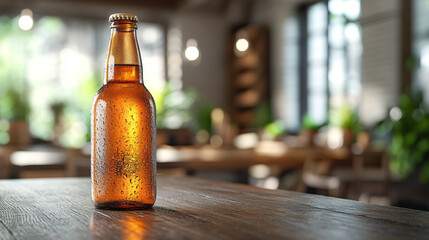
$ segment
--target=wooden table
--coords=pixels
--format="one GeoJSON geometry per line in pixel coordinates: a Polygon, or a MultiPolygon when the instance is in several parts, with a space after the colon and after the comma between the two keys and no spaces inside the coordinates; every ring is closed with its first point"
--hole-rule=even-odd
{"type": "Polygon", "coordinates": [[[197,179],[195,178],[158,176],[158,198],[153,209],[145,211],[116,211],[95,209],[90,198],[90,180],[86,178],[17,180],[0,180],[0,239],[167,239],[429,239],[429,212],[371,205],[353,201],[299,193],[277,190],[266,190],[243,185],[197,179]]]}
{"type": "Polygon", "coordinates": [[[272,165],[285,170],[298,168],[302,167],[305,161],[312,158],[323,158],[335,164],[351,163],[351,153],[349,149],[333,149],[318,147],[290,147],[278,142],[268,142],[259,148],[253,149],[219,148],[215,148],[207,146],[203,147],[162,147],[158,149],[157,162],[159,169],[169,169],[180,168],[189,171],[219,171],[242,170],[246,170],[253,165],[260,164],[272,165]]]}
{"type": "Polygon", "coordinates": [[[11,178],[42,177],[40,176],[49,177],[63,177],[67,176],[68,149],[48,144],[37,144],[35,145],[25,145],[21,146],[15,145],[6,145],[0,146],[0,178],[11,178]]]}

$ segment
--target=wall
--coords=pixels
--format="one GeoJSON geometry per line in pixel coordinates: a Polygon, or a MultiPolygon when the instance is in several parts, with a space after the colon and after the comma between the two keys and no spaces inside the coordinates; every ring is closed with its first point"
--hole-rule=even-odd
{"type": "Polygon", "coordinates": [[[294,90],[298,88],[298,46],[299,48],[297,21],[295,14],[297,5],[301,1],[267,0],[259,0],[254,2],[250,21],[253,23],[268,26],[270,29],[271,80],[271,100],[273,107],[274,119],[281,119],[286,125],[290,129],[298,128],[299,124],[299,110],[296,104],[289,104],[293,102],[299,102],[299,92],[294,90]]]}
{"type": "Polygon", "coordinates": [[[183,88],[185,89],[190,87],[196,89],[200,96],[204,99],[210,100],[215,105],[221,107],[225,107],[226,103],[226,87],[225,52],[226,36],[228,28],[225,18],[221,14],[208,12],[198,13],[183,12],[175,15],[170,22],[170,29],[174,28],[180,30],[181,34],[182,46],[183,52],[185,48],[187,40],[191,38],[197,40],[200,53],[200,59],[195,62],[189,62],[183,58],[182,67],[182,76],[183,88]]]}
{"type": "Polygon", "coordinates": [[[401,68],[400,64],[401,38],[401,13],[400,15],[401,4],[401,0],[362,0],[361,5],[361,19],[363,48],[362,63],[362,97],[359,115],[364,124],[371,125],[384,118],[388,108],[396,105],[400,92],[400,73],[401,68]]]}

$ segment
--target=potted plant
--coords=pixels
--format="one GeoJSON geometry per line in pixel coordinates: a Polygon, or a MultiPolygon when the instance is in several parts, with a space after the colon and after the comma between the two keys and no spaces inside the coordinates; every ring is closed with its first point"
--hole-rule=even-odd
{"type": "Polygon", "coordinates": [[[192,144],[193,140],[191,136],[191,131],[185,125],[192,120],[191,106],[196,102],[197,94],[194,89],[177,90],[173,90],[168,83],[163,90],[159,92],[154,91],[153,94],[157,108],[157,145],[159,146],[163,144],[176,145],[183,145],[192,144]]]}
{"type": "Polygon", "coordinates": [[[31,143],[31,138],[28,124],[27,120],[30,110],[29,104],[27,98],[25,94],[21,93],[13,87],[9,87],[5,93],[1,102],[2,116],[5,118],[9,119],[9,128],[8,132],[9,136],[9,144],[18,145],[25,145],[31,143]]]}
{"type": "Polygon", "coordinates": [[[429,111],[424,103],[422,94],[419,93],[413,96],[405,95],[401,95],[398,106],[390,109],[386,119],[379,124],[379,129],[383,129],[391,135],[391,142],[388,148],[388,151],[391,157],[391,161],[390,166],[393,172],[397,174],[401,179],[413,175],[417,175],[421,183],[429,183],[429,111]]]}
{"type": "Polygon", "coordinates": [[[286,128],[283,122],[279,120],[276,120],[266,125],[263,130],[264,130],[265,136],[270,139],[274,139],[279,140],[280,137],[286,133],[286,128]]]}
{"type": "Polygon", "coordinates": [[[210,137],[212,133],[212,121],[211,114],[215,107],[213,104],[207,101],[200,101],[198,102],[197,102],[193,109],[193,124],[196,128],[196,139],[195,139],[197,144],[202,145],[209,143],[210,137]]]}
{"type": "Polygon", "coordinates": [[[314,138],[317,133],[317,131],[325,124],[317,124],[313,119],[310,114],[306,114],[303,118],[301,126],[301,129],[299,134],[300,140],[304,145],[309,146],[314,146],[314,138]]]}
{"type": "Polygon", "coordinates": [[[9,127],[8,131],[9,139],[9,144],[25,145],[30,143],[31,139],[27,120],[30,111],[27,90],[28,84],[26,81],[28,71],[25,59],[29,57],[33,51],[34,45],[27,43],[34,43],[33,38],[32,31],[22,31],[18,26],[16,18],[11,19],[6,16],[0,18],[0,48],[8,51],[1,51],[0,56],[0,84],[3,88],[0,88],[0,118],[9,120],[9,127]]]}
{"type": "Polygon", "coordinates": [[[342,143],[341,147],[351,147],[354,141],[355,133],[359,131],[360,125],[358,117],[356,113],[349,106],[343,106],[338,108],[332,109],[329,115],[329,125],[333,127],[339,128],[342,132],[342,143]]]}

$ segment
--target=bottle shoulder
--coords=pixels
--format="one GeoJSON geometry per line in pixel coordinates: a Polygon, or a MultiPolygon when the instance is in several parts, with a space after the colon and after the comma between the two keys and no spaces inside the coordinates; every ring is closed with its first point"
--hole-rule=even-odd
{"type": "Polygon", "coordinates": [[[121,97],[148,97],[152,98],[152,96],[145,86],[143,84],[137,83],[107,83],[109,84],[104,84],[98,91],[95,96],[104,97],[118,96],[121,97]]]}
{"type": "Polygon", "coordinates": [[[152,95],[150,93],[143,84],[137,83],[109,83],[102,86],[98,91],[94,97],[93,104],[94,104],[98,101],[102,100],[109,103],[117,102],[122,102],[127,101],[140,103],[145,101],[151,105],[155,105],[152,95]]]}

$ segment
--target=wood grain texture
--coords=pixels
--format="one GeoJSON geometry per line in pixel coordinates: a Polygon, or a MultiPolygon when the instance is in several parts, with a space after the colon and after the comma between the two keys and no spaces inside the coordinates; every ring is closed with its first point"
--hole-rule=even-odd
{"type": "Polygon", "coordinates": [[[86,178],[22,180],[0,180],[0,239],[169,239],[427,239],[429,235],[429,213],[393,207],[385,207],[365,204],[353,201],[278,190],[266,190],[248,186],[183,177],[158,176],[158,198],[153,209],[145,211],[119,211],[99,210],[94,208],[90,198],[90,180],[86,178]]]}

